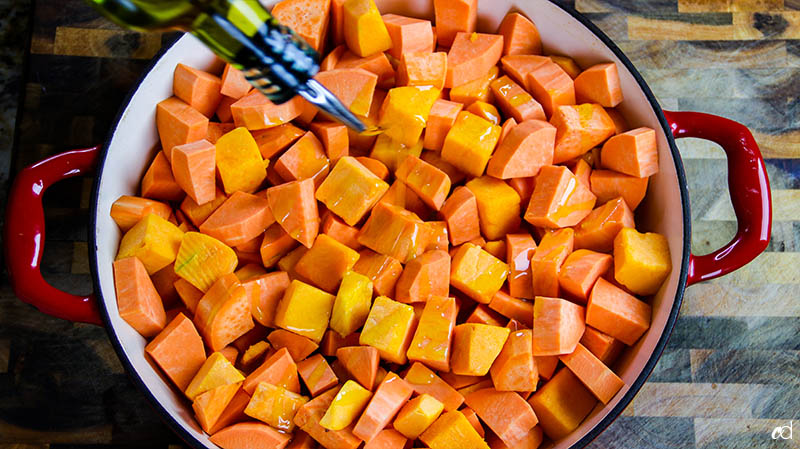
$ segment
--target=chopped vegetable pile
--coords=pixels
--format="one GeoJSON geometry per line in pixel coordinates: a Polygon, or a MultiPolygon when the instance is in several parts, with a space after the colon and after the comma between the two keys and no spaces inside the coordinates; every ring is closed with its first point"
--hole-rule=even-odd
{"type": "Polygon", "coordinates": [[[145,351],[164,375],[190,401],[199,426],[223,449],[280,448],[386,449],[424,446],[433,449],[537,448],[545,439],[556,441],[572,433],[598,403],[609,403],[625,385],[612,368],[620,354],[638,341],[651,325],[651,309],[646,297],[657,292],[672,268],[665,237],[636,231],[634,213],[659,165],[655,130],[630,128],[615,107],[624,100],[616,65],[611,61],[583,68],[565,55],[544,55],[537,27],[523,15],[510,12],[494,34],[476,33],[477,0],[434,0],[436,22],[379,12],[372,0],[283,0],[272,13],[319,50],[332,43],[316,78],[367,124],[384,130],[379,136],[358,135],[325,117],[299,97],[277,106],[252,89],[241,73],[228,65],[220,75],[179,64],[174,71],[173,96],[157,104],[156,118],[161,147],[142,179],[140,196],[123,196],[114,203],[110,214],[124,233],[113,269],[120,317],[150,341],[145,351]]]}

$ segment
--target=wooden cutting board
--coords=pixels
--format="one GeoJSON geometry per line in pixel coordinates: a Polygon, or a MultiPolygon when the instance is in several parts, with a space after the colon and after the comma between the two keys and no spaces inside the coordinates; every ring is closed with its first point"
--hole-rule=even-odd
{"type": "MultiPolygon", "coordinates": [[[[766,158],[773,192],[774,212],[773,236],[768,250],[749,266],[727,277],[689,288],[673,336],[652,376],[618,420],[592,444],[591,448],[800,448],[800,0],[576,0],[563,2],[586,14],[628,54],[666,109],[712,112],[740,121],[752,129],[766,158]],[[773,441],[770,434],[776,426],[788,425],[792,419],[799,432],[789,441],[773,441]]],[[[180,444],[129,381],[103,329],[51,319],[17,300],[5,281],[0,287],[0,447],[107,448],[123,445],[162,447],[180,444]]],[[[160,47],[176,34],[145,34],[123,31],[104,20],[80,0],[38,0],[33,11],[32,30],[12,171],[59,151],[102,143],[124,95],[160,47]]],[[[75,179],[51,190],[46,199],[47,231],[46,278],[59,287],[84,294],[91,290],[86,243],[90,179],[75,179]]],[[[683,140],[679,143],[689,180],[692,201],[693,251],[703,254],[719,247],[732,237],[736,226],[726,187],[726,162],[721,150],[704,141],[683,140]]]]}

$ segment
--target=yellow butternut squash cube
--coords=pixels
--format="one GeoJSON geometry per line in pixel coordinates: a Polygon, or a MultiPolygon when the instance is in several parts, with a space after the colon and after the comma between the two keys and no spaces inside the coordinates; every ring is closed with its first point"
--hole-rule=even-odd
{"type": "Polygon", "coordinates": [[[502,327],[476,323],[465,323],[455,327],[453,346],[453,354],[451,360],[451,373],[459,375],[483,376],[488,373],[494,361],[500,353],[510,333],[510,329],[502,327]]]}
{"type": "Polygon", "coordinates": [[[485,441],[460,411],[451,411],[441,415],[419,438],[424,443],[431,449],[491,449],[485,441]]]}
{"type": "Polygon", "coordinates": [[[573,431],[578,426],[597,404],[597,400],[578,378],[567,368],[562,368],[531,397],[528,402],[532,407],[545,434],[553,440],[559,440],[573,431]]]}
{"type": "Polygon", "coordinates": [[[328,326],[329,320],[335,297],[324,291],[298,280],[293,280],[284,294],[276,309],[275,324],[279,327],[311,339],[316,343],[320,343],[328,326]]]}
{"type": "Polygon", "coordinates": [[[400,303],[384,296],[380,296],[375,299],[359,338],[359,344],[375,347],[379,351],[381,358],[394,363],[403,364],[407,361],[406,352],[410,344],[416,324],[416,317],[412,306],[400,303]]]}
{"type": "Polygon", "coordinates": [[[671,263],[669,247],[665,236],[655,233],[640,233],[633,228],[623,228],[614,239],[613,247],[615,279],[636,294],[647,295],[656,293],[671,270],[671,263]]]}
{"type": "Polygon", "coordinates": [[[236,191],[253,192],[259,188],[266,177],[266,168],[269,161],[264,161],[255,140],[247,129],[242,126],[227,133],[219,138],[216,143],[216,165],[225,193],[230,194],[236,191]]]}
{"type": "Polygon", "coordinates": [[[223,275],[233,273],[238,263],[238,259],[233,249],[213,237],[197,232],[187,232],[182,241],[175,260],[174,268],[175,274],[184,279],[197,288],[204,292],[208,290],[213,283],[223,275]]]}
{"type": "Polygon", "coordinates": [[[507,264],[473,243],[465,243],[459,247],[452,259],[450,281],[451,285],[480,303],[488,304],[496,293],[500,290],[508,275],[509,269],[507,264]]]}
{"type": "Polygon", "coordinates": [[[404,159],[409,155],[419,157],[423,149],[423,141],[421,138],[411,145],[404,144],[392,138],[385,134],[381,134],[377,138],[369,156],[381,162],[393,173],[404,159]]]}
{"type": "Polygon", "coordinates": [[[484,176],[473,179],[466,183],[466,187],[476,196],[481,232],[488,241],[503,239],[507,234],[515,232],[519,227],[521,221],[520,216],[521,200],[519,194],[511,187],[502,180],[489,176],[484,176]]]}
{"type": "Polygon", "coordinates": [[[373,284],[368,277],[353,271],[349,271],[344,276],[338,290],[334,304],[330,321],[330,328],[339,333],[342,337],[346,337],[354,332],[365,323],[370,310],[372,300],[373,284]]]}
{"type": "Polygon", "coordinates": [[[175,261],[184,233],[176,226],[158,215],[148,214],[127,231],[121,240],[116,260],[134,256],[140,260],[149,274],[153,274],[175,261]]]}
{"type": "Polygon", "coordinates": [[[392,47],[392,41],[380,13],[373,0],[347,0],[343,6],[343,26],[345,42],[350,51],[362,57],[370,56],[374,54],[388,50],[392,47]]]}
{"type": "Polygon", "coordinates": [[[335,431],[344,429],[352,423],[362,412],[370,400],[372,393],[357,382],[348,379],[338,392],[320,421],[320,425],[324,428],[335,431]]]}
{"type": "Polygon", "coordinates": [[[221,352],[216,352],[211,354],[194,377],[184,392],[189,399],[193,400],[199,395],[220,386],[243,382],[245,378],[221,352]]]}
{"type": "Polygon", "coordinates": [[[279,430],[286,432],[291,432],[295,426],[293,419],[299,408],[309,401],[309,398],[290,391],[278,386],[262,381],[258,385],[249,402],[244,411],[246,415],[259,420],[279,430]]]}
{"type": "Polygon", "coordinates": [[[437,399],[427,394],[421,394],[404,405],[394,420],[393,427],[411,441],[417,438],[439,417],[445,406],[437,399]]]}
{"type": "Polygon", "coordinates": [[[350,226],[355,226],[363,217],[378,201],[389,188],[388,184],[351,156],[346,156],[339,159],[333,169],[318,188],[315,194],[316,199],[326,205],[329,210],[340,217],[350,226]]]}
{"type": "Polygon", "coordinates": [[[412,146],[418,143],[426,125],[431,108],[440,95],[440,90],[430,86],[405,86],[390,89],[381,108],[379,126],[385,130],[385,135],[407,146],[412,146]]]}
{"type": "Polygon", "coordinates": [[[501,133],[501,127],[490,122],[470,112],[463,111],[458,114],[455,123],[446,135],[441,152],[442,159],[451,164],[466,174],[477,178],[482,175],[497,144],[501,133]]]}

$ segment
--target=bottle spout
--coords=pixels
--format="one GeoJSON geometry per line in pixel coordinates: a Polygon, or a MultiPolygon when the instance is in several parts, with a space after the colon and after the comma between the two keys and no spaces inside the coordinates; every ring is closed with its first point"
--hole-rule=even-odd
{"type": "Polygon", "coordinates": [[[346,107],[342,104],[340,100],[321,84],[312,78],[307,81],[304,86],[298,89],[298,94],[311,103],[337,120],[359,133],[362,133],[368,130],[365,124],[360,120],[346,107]]]}

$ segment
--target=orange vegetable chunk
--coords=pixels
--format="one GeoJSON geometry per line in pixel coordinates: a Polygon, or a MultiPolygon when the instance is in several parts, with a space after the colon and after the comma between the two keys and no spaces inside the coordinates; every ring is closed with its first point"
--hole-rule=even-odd
{"type": "Polygon", "coordinates": [[[514,392],[506,391],[499,391],[493,388],[488,388],[473,392],[465,397],[465,402],[498,436],[508,447],[514,447],[526,437],[528,433],[538,422],[537,417],[530,405],[519,395],[514,392]]]}
{"type": "Polygon", "coordinates": [[[174,70],[173,79],[173,94],[207,117],[212,117],[217,109],[222,96],[220,92],[221,86],[221,81],[219,77],[203,71],[193,68],[179,62],[174,70]]]}
{"type": "Polygon", "coordinates": [[[206,203],[202,206],[197,204],[191,197],[185,197],[180,206],[180,209],[191,222],[196,226],[201,225],[227,198],[224,192],[218,188],[215,191],[215,198],[210,202],[206,203]]]}
{"type": "Polygon", "coordinates": [[[313,179],[306,179],[299,181],[295,181],[268,188],[266,194],[270,209],[276,220],[289,235],[307,248],[311,247],[317,236],[319,229],[319,217],[316,200],[314,196],[315,187],[313,179]]]}
{"type": "Polygon", "coordinates": [[[417,215],[398,207],[383,203],[379,203],[374,207],[370,216],[362,228],[357,240],[363,245],[377,252],[394,258],[402,262],[407,262],[424,252],[430,239],[431,230],[417,215]]]}
{"type": "Polygon", "coordinates": [[[462,85],[480,78],[499,62],[503,51],[503,37],[499,35],[468,32],[457,32],[448,54],[447,67],[447,75],[445,81],[445,87],[453,87],[462,85]]]}
{"type": "Polygon", "coordinates": [[[621,196],[595,209],[575,227],[575,247],[591,249],[595,251],[608,252],[613,249],[613,240],[622,228],[635,227],[633,213],[621,196]]]}
{"type": "Polygon", "coordinates": [[[477,201],[475,196],[471,190],[463,185],[455,188],[453,193],[447,198],[440,211],[441,216],[443,217],[447,224],[451,244],[456,246],[469,241],[480,236],[480,225],[477,201]]]}
{"type": "Polygon", "coordinates": [[[559,358],[602,403],[607,404],[625,384],[618,376],[584,346],[579,343],[574,352],[560,356],[559,358]]]}
{"type": "MultiPolygon", "coordinates": [[[[220,276],[211,286],[198,303],[194,318],[194,322],[201,334],[212,351],[219,351],[254,327],[251,311],[251,303],[252,299],[233,273],[220,276]]],[[[255,295],[261,294],[258,289],[253,289],[255,295]]]]}
{"type": "Polygon", "coordinates": [[[252,85],[247,80],[242,72],[229,64],[226,64],[221,78],[221,82],[220,93],[226,96],[234,99],[238,99],[244,96],[252,89],[252,85]]]}
{"type": "Polygon", "coordinates": [[[191,320],[181,312],[146,346],[145,351],[156,363],[179,390],[184,391],[206,359],[205,349],[201,338],[191,320]]]}
{"type": "Polygon", "coordinates": [[[392,47],[386,52],[399,61],[405,55],[413,53],[431,53],[434,49],[434,35],[430,21],[392,14],[384,14],[382,18],[390,37],[392,41],[392,47]]]}
{"type": "Polygon", "coordinates": [[[467,317],[466,323],[470,323],[485,324],[494,326],[503,327],[505,323],[504,317],[498,313],[497,313],[484,304],[478,304],[468,318],[467,317]]]}
{"type": "Polygon", "coordinates": [[[596,202],[596,196],[573,174],[566,167],[549,165],[542,168],[536,180],[536,186],[524,216],[525,220],[534,225],[547,228],[560,228],[576,225],[590,213],[596,202]]]}
{"type": "Polygon", "coordinates": [[[290,148],[279,157],[275,164],[275,171],[286,181],[297,181],[305,179],[313,179],[316,185],[319,185],[327,175],[329,171],[330,163],[319,140],[309,131],[302,137],[293,144],[290,148]]]}
{"type": "Polygon", "coordinates": [[[245,410],[246,415],[264,422],[272,427],[284,432],[290,432],[294,430],[295,425],[293,421],[294,416],[299,408],[308,401],[308,398],[274,385],[267,382],[260,382],[255,390],[249,403],[245,410]]]}
{"type": "Polygon", "coordinates": [[[396,285],[395,299],[403,303],[424,302],[433,296],[447,296],[449,289],[450,257],[446,251],[440,250],[436,250],[427,252],[408,262],[396,285]]]}
{"type": "Polygon", "coordinates": [[[322,222],[322,233],[327,235],[352,249],[357,250],[361,249],[362,245],[358,242],[357,238],[359,231],[358,227],[353,227],[348,225],[328,210],[323,217],[322,222]]]}
{"type": "Polygon", "coordinates": [[[310,129],[322,143],[329,160],[334,163],[344,156],[348,156],[349,152],[349,138],[346,126],[338,123],[325,121],[323,122],[314,122],[309,125],[310,129]]]}
{"type": "Polygon", "coordinates": [[[542,106],[547,117],[552,117],[557,107],[563,105],[575,105],[575,94],[574,83],[571,77],[557,64],[548,59],[528,72],[525,79],[525,85],[527,89],[531,94],[542,106]]]}
{"type": "Polygon", "coordinates": [[[558,356],[534,356],[535,361],[539,375],[543,379],[551,379],[558,365],[559,361],[558,356]]]}
{"type": "Polygon", "coordinates": [[[238,127],[245,127],[249,130],[259,130],[274,127],[291,121],[299,116],[303,111],[304,106],[302,97],[297,96],[282,104],[275,104],[257,90],[254,90],[249,93],[231,105],[231,112],[234,123],[238,127]]]}
{"type": "MultiPolygon", "coordinates": [[[[382,89],[390,89],[395,86],[395,69],[385,53],[381,52],[365,57],[361,57],[349,51],[345,51],[336,65],[335,69],[362,69],[372,73],[378,76],[377,84],[377,88],[382,89]]],[[[372,115],[373,108],[380,108],[385,92],[376,89],[371,104],[369,111],[362,114],[363,116],[372,115]],[[381,92],[380,97],[377,93],[381,92]]]]}
{"type": "Polygon", "coordinates": [[[625,346],[621,341],[589,326],[587,326],[583,336],[581,337],[580,344],[584,346],[602,362],[607,365],[613,364],[621,353],[625,346]]]}
{"type": "Polygon", "coordinates": [[[495,106],[489,103],[478,100],[469,105],[466,109],[466,111],[470,112],[490,122],[495,125],[500,125],[500,116],[499,112],[495,106]]]}
{"type": "Polygon", "coordinates": [[[365,444],[364,449],[404,449],[409,440],[399,432],[393,429],[384,429],[379,432],[372,440],[365,444]]]}
{"type": "Polygon", "coordinates": [[[559,287],[558,274],[563,263],[568,255],[572,252],[574,244],[574,232],[572,228],[564,228],[552,233],[546,233],[542,238],[531,259],[531,269],[533,280],[533,291],[535,296],[544,296],[557,297],[559,293],[559,287]]]}
{"type": "Polygon", "coordinates": [[[494,102],[494,95],[490,89],[490,85],[492,81],[498,78],[499,74],[499,68],[493,65],[486,74],[475,80],[461,85],[452,87],[449,93],[449,97],[450,101],[461,103],[467,105],[475,101],[494,102]]]}
{"type": "Polygon", "coordinates": [[[562,289],[573,297],[585,303],[596,280],[603,274],[607,272],[612,265],[613,259],[611,255],[584,249],[578,249],[567,256],[559,272],[559,284],[562,289]]]}
{"type": "Polygon", "coordinates": [[[267,227],[274,223],[275,219],[269,208],[269,203],[263,195],[254,195],[240,191],[236,191],[218,208],[206,219],[200,227],[200,231],[217,239],[229,246],[239,246],[261,235],[267,227]]]}
{"type": "Polygon", "coordinates": [[[404,378],[404,380],[410,384],[416,393],[420,395],[427,394],[442,402],[445,410],[450,411],[457,410],[462,404],[464,399],[462,395],[440,377],[423,364],[418,362],[414,362],[409,369],[404,378]]]}
{"type": "Polygon", "coordinates": [[[318,73],[315,78],[341,100],[343,104],[355,114],[360,115],[365,115],[369,112],[373,98],[374,92],[379,80],[378,75],[363,68],[338,68],[318,73]]]}
{"type": "Polygon", "coordinates": [[[265,160],[270,158],[287,148],[305,134],[306,132],[289,122],[284,124],[264,129],[252,131],[251,134],[258,146],[260,152],[265,160]]]}
{"type": "Polygon", "coordinates": [[[207,134],[205,140],[206,140],[215,145],[220,137],[235,129],[235,125],[231,122],[232,123],[222,123],[210,122],[208,126],[207,134]]]}
{"type": "Polygon", "coordinates": [[[442,371],[449,371],[452,340],[458,309],[454,298],[441,295],[428,297],[421,316],[407,353],[409,360],[422,362],[434,369],[442,371]]]}
{"type": "Polygon", "coordinates": [[[171,153],[173,147],[203,139],[206,135],[209,121],[207,117],[177,97],[172,97],[158,103],[156,110],[156,122],[161,142],[161,146],[168,161],[171,161],[171,153]]]}
{"type": "Polygon", "coordinates": [[[418,53],[405,53],[400,60],[397,72],[397,86],[423,86],[428,85],[433,86],[438,89],[443,89],[447,72],[447,54],[443,52],[429,53],[431,52],[420,52],[418,53]]]}
{"type": "Polygon", "coordinates": [[[268,425],[258,422],[241,422],[232,425],[221,430],[214,434],[210,438],[211,442],[217,445],[223,449],[283,449],[288,445],[290,437],[286,434],[278,431],[268,425]]]}
{"type": "Polygon", "coordinates": [[[651,128],[641,127],[611,137],[603,146],[601,153],[601,165],[605,168],[640,178],[648,177],[658,172],[658,155],[655,131],[651,128]]]}
{"type": "Polygon", "coordinates": [[[566,56],[558,55],[549,55],[549,57],[553,62],[557,64],[574,80],[579,76],[582,70],[572,58],[566,56]]]}
{"type": "Polygon", "coordinates": [[[235,384],[222,385],[205,392],[195,397],[192,406],[196,417],[202,429],[208,433],[218,420],[241,386],[241,383],[233,383],[235,384]]]}
{"type": "Polygon", "coordinates": [[[312,247],[298,261],[294,268],[297,273],[310,281],[317,286],[329,292],[335,292],[346,272],[352,269],[359,257],[359,253],[325,234],[319,234],[312,247]]]}
{"type": "Polygon", "coordinates": [[[633,345],[650,326],[651,306],[643,302],[607,281],[603,278],[599,278],[595,284],[590,295],[586,310],[587,324],[621,341],[629,346],[633,345]]]}
{"type": "Polygon", "coordinates": [[[147,215],[152,214],[157,215],[166,220],[170,216],[172,209],[167,204],[149,199],[124,195],[118,198],[112,205],[110,214],[111,216],[123,232],[127,231],[147,215]]]}
{"type": "Polygon", "coordinates": [[[289,352],[292,359],[298,362],[304,360],[320,347],[313,341],[306,337],[281,329],[276,329],[270,333],[267,338],[275,350],[286,347],[289,352]]]}
{"type": "Polygon", "coordinates": [[[197,204],[201,205],[211,201],[216,197],[215,172],[216,168],[215,159],[215,146],[204,139],[198,141],[174,147],[172,153],[172,171],[176,182],[197,204]]]}
{"type": "Polygon", "coordinates": [[[373,0],[347,0],[343,6],[343,28],[345,41],[350,51],[362,57],[389,50],[393,44],[387,29],[373,0]]]}
{"type": "Polygon", "coordinates": [[[556,128],[547,122],[540,120],[528,120],[520,123],[512,129],[499,145],[490,160],[487,167],[487,174],[497,178],[504,179],[537,176],[542,167],[552,164],[556,133],[556,128]]]}
{"type": "Polygon", "coordinates": [[[353,434],[369,443],[383,429],[389,424],[400,409],[412,395],[413,389],[407,382],[390,371],[377,388],[366,408],[353,429],[353,434]]]}
{"type": "Polygon", "coordinates": [[[320,425],[320,421],[338,393],[339,388],[333,388],[321,394],[305,404],[298,410],[294,418],[294,423],[301,429],[326,448],[331,449],[356,449],[361,444],[362,440],[354,435],[351,427],[336,431],[329,430],[320,425]]]}
{"type": "Polygon", "coordinates": [[[506,260],[509,267],[509,274],[508,278],[509,286],[509,294],[514,297],[521,298],[533,299],[534,295],[532,286],[531,259],[536,248],[536,244],[532,237],[528,234],[506,234],[506,247],[507,249],[506,260]]]}
{"type": "Polygon", "coordinates": [[[455,448],[464,449],[489,449],[489,447],[482,437],[467,419],[460,411],[448,411],[440,416],[419,438],[424,443],[431,449],[451,449],[455,448]]]}
{"type": "Polygon", "coordinates": [[[556,441],[566,436],[576,428],[596,405],[597,401],[593,395],[569,369],[562,369],[528,400],[539,420],[539,424],[546,435],[556,441]]]}
{"type": "Polygon", "coordinates": [[[574,351],[585,329],[585,308],[560,298],[553,298],[537,296],[534,302],[533,343],[533,355],[540,356],[568,354],[574,351]]]}
{"type": "Polygon", "coordinates": [[[501,351],[511,330],[502,327],[475,323],[466,323],[455,326],[453,341],[453,353],[450,361],[453,374],[480,376],[486,375],[489,371],[491,366],[501,351]]]}
{"type": "Polygon", "coordinates": [[[426,205],[436,210],[440,209],[450,190],[451,182],[447,174],[430,164],[413,155],[409,155],[400,163],[395,173],[396,177],[403,182],[415,193],[419,196],[426,205]]]}
{"type": "Polygon", "coordinates": [[[243,421],[246,417],[244,410],[252,397],[241,388],[239,388],[224,410],[222,412],[215,423],[211,426],[207,432],[211,435],[215,434],[220,430],[229,426],[237,422],[243,421]]]}
{"type": "Polygon", "coordinates": [[[165,151],[159,151],[156,155],[152,163],[142,178],[141,187],[141,197],[170,201],[179,201],[184,198],[185,194],[183,190],[175,181],[170,164],[165,155],[165,151]]]}
{"type": "Polygon", "coordinates": [[[373,283],[374,295],[381,296],[394,297],[396,283],[400,276],[403,270],[402,264],[397,260],[392,257],[376,253],[368,249],[364,249],[359,252],[360,256],[353,269],[357,272],[369,278],[373,283]]]}
{"type": "Polygon", "coordinates": [[[465,186],[472,191],[476,198],[480,221],[481,232],[485,238],[492,240],[500,240],[508,233],[516,231],[520,223],[520,199],[516,191],[501,180],[490,176],[484,176],[470,180],[465,186]]]}
{"type": "Polygon", "coordinates": [[[329,293],[294,278],[287,289],[276,310],[274,322],[277,326],[308,338],[316,343],[320,342],[328,326],[335,297],[329,293]]]}
{"type": "Polygon", "coordinates": [[[193,285],[183,278],[179,278],[173,284],[184,306],[193,314],[195,313],[197,305],[204,294],[204,292],[193,285]]]}
{"type": "Polygon", "coordinates": [[[311,436],[301,430],[295,429],[294,434],[290,443],[285,449],[316,449],[317,446],[316,443],[311,436]]]}
{"type": "Polygon", "coordinates": [[[353,157],[343,157],[336,164],[333,170],[318,188],[315,195],[317,199],[327,206],[329,210],[339,216],[350,226],[355,226],[363,217],[380,199],[390,186],[353,157]]]}
{"type": "Polygon", "coordinates": [[[329,25],[329,14],[331,6],[331,0],[282,0],[275,5],[271,11],[272,16],[282,24],[292,29],[297,33],[313,48],[318,52],[322,52],[327,36],[329,25]]]}
{"type": "Polygon", "coordinates": [[[458,113],[463,109],[463,104],[437,98],[432,107],[429,115],[423,143],[424,148],[436,151],[441,151],[446,135],[455,123],[458,113]]]}
{"type": "Polygon", "coordinates": [[[493,297],[488,306],[491,309],[510,319],[515,320],[528,327],[532,327],[533,317],[533,303],[511,296],[500,289],[493,297]]]}
{"type": "Polygon", "coordinates": [[[378,349],[370,346],[346,346],[336,350],[336,357],[350,376],[365,388],[371,390],[375,383],[378,372],[380,357],[378,349]]]}
{"type": "Polygon", "coordinates": [[[406,352],[410,345],[417,322],[413,307],[382,296],[375,299],[359,338],[359,344],[375,347],[379,351],[381,358],[394,363],[403,364],[407,362],[406,352]]]}
{"type": "Polygon", "coordinates": [[[452,259],[451,266],[450,281],[451,285],[473,299],[483,304],[488,304],[496,292],[500,290],[508,275],[508,265],[490,254],[478,246],[471,243],[465,243],[459,247],[452,259]]]}
{"type": "Polygon", "coordinates": [[[618,197],[622,197],[632,212],[635,210],[644,198],[647,190],[648,182],[648,178],[639,178],[608,170],[593,170],[590,177],[591,187],[592,193],[597,196],[597,204],[603,204],[618,197]]]}
{"type": "Polygon", "coordinates": [[[124,319],[127,323],[143,336],[148,337],[154,336],[162,330],[166,324],[166,316],[162,302],[142,262],[136,257],[127,257],[113,261],[114,280],[120,317],[124,319]]]}
{"type": "Polygon", "coordinates": [[[621,87],[617,68],[614,62],[594,65],[580,73],[575,79],[575,91],[578,103],[597,103],[605,107],[614,107],[623,101],[623,95],[621,87]]]}
{"type": "Polygon", "coordinates": [[[248,394],[252,394],[260,383],[265,382],[281,387],[292,392],[299,393],[300,389],[297,367],[286,348],[282,348],[264,361],[262,365],[255,370],[246,377],[243,384],[243,388],[248,394]]]}
{"type": "Polygon", "coordinates": [[[536,391],[539,376],[532,353],[533,330],[524,329],[511,332],[502,350],[493,364],[490,370],[491,377],[495,388],[499,391],[515,391],[519,392],[536,391]]]}
{"type": "Polygon", "coordinates": [[[476,29],[478,0],[433,0],[435,14],[436,34],[439,45],[446,47],[451,46],[458,32],[463,32],[472,33],[476,29]]]}
{"type": "Polygon", "coordinates": [[[506,116],[510,116],[518,122],[535,119],[538,120],[546,120],[545,112],[540,103],[535,99],[519,85],[506,75],[492,81],[490,87],[500,108],[506,116]]]}
{"type": "Polygon", "coordinates": [[[355,157],[355,159],[363,165],[370,171],[381,179],[386,181],[389,176],[389,171],[384,163],[376,159],[370,157],[364,156],[355,157]]]}
{"type": "Polygon", "coordinates": [[[295,247],[297,243],[289,234],[284,231],[280,224],[274,223],[267,228],[259,249],[263,266],[269,268],[275,265],[282,256],[295,247]]]}
{"type": "Polygon", "coordinates": [[[523,87],[527,87],[527,79],[529,74],[539,67],[552,61],[549,57],[536,55],[524,54],[508,55],[502,57],[501,60],[503,70],[510,78],[523,87]]]}
{"type": "Polygon", "coordinates": [[[504,37],[503,55],[529,54],[538,55],[542,53],[542,44],[540,35],[535,25],[528,18],[518,13],[514,12],[506,15],[500,25],[497,32],[504,37]]]}
{"type": "Polygon", "coordinates": [[[550,121],[557,129],[556,145],[554,155],[554,163],[561,163],[582,155],[603,142],[615,133],[615,124],[603,107],[597,104],[587,104],[575,105],[559,105],[555,107],[550,121]]]}

